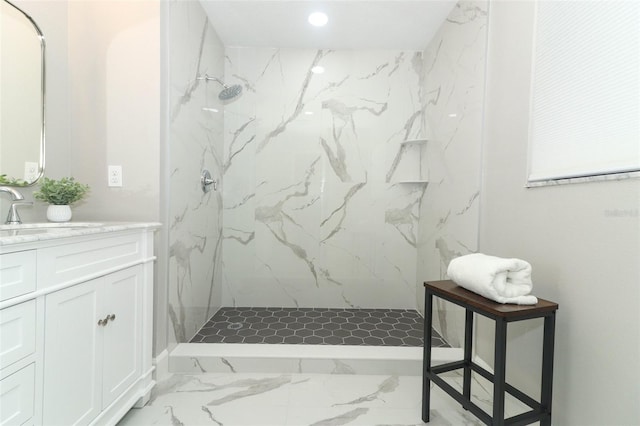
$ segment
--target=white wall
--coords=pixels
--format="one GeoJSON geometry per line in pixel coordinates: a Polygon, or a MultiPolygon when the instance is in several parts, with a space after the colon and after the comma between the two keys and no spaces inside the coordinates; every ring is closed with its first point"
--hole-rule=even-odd
{"type": "MultiPolygon", "coordinates": [[[[534,11],[533,2],[496,1],[491,3],[489,36],[483,178],[481,197],[480,251],[494,255],[524,258],[533,264],[534,295],[558,302],[555,369],[553,423],[559,425],[623,425],[640,424],[640,367],[640,228],[640,180],[595,182],[528,189],[524,188],[526,176],[532,38],[534,11]]],[[[509,325],[508,379],[537,396],[539,381],[541,332],[541,322],[509,325]]],[[[492,331],[483,322],[478,343],[481,356],[489,361],[492,357],[492,331]]]]}
{"type": "Polygon", "coordinates": [[[107,1],[81,2],[70,1],[68,15],[71,148],[69,154],[72,160],[71,173],[77,180],[91,186],[89,197],[83,202],[74,207],[74,218],[78,220],[97,220],[158,221],[159,215],[160,68],[160,4],[156,0],[113,2],[107,1]],[[107,165],[121,165],[123,170],[123,185],[120,189],[107,187],[107,165]]]}

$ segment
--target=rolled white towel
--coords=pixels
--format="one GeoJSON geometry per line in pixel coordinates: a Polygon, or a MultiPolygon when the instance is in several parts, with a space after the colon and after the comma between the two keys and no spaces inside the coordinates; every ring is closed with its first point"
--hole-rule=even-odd
{"type": "Polygon", "coordinates": [[[531,272],[531,265],[526,261],[514,258],[508,259],[477,253],[459,257],[452,260],[448,267],[447,274],[455,283],[469,290],[500,303],[508,303],[524,305],[532,305],[538,302],[537,298],[529,293],[532,289],[531,272]]]}

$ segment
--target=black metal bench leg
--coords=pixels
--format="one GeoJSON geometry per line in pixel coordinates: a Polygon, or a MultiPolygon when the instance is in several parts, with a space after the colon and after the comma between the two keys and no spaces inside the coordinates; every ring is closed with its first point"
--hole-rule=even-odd
{"type": "MultiPolygon", "coordinates": [[[[465,320],[465,331],[464,354],[464,363],[465,365],[463,375],[463,396],[467,402],[471,401],[471,364],[473,333],[473,311],[466,309],[465,320]]],[[[464,403],[463,408],[467,409],[464,403]]]]}
{"type": "Polygon", "coordinates": [[[493,412],[492,414],[494,426],[503,426],[505,418],[504,405],[505,407],[506,357],[507,322],[503,319],[497,319],[495,322],[495,338],[494,361],[494,378],[493,401],[493,412]]]}
{"type": "Polygon", "coordinates": [[[422,419],[426,424],[430,419],[430,386],[431,382],[429,376],[431,373],[431,352],[432,330],[433,294],[427,290],[425,294],[425,312],[423,338],[423,377],[422,400],[422,419]]]}
{"type": "Polygon", "coordinates": [[[555,311],[550,315],[545,317],[544,322],[543,347],[542,377],[541,386],[541,407],[542,413],[548,414],[541,419],[541,426],[551,426],[551,420],[552,394],[553,370],[554,350],[555,320],[555,311]]]}

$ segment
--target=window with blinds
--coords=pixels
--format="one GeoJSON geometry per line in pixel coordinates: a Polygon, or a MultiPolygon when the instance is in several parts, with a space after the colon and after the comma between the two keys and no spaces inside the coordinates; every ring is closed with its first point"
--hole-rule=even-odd
{"type": "Polygon", "coordinates": [[[640,171],[640,0],[627,1],[537,1],[532,88],[529,153],[529,182],[613,174],[640,171]]]}

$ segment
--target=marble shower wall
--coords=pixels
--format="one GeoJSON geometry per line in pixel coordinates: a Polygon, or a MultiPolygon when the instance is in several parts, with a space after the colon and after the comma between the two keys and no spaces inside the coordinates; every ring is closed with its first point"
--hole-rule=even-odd
{"type": "MultiPolygon", "coordinates": [[[[422,310],[424,305],[422,281],[445,279],[447,266],[452,258],[475,252],[478,248],[479,204],[481,173],[482,115],[483,111],[488,10],[488,1],[460,1],[456,6],[424,52],[425,127],[430,131],[427,149],[428,173],[429,184],[420,207],[418,246],[418,300],[422,310]]],[[[434,318],[434,324],[450,344],[457,346],[462,341],[464,314],[437,298],[437,314],[434,318]]]]}
{"type": "Polygon", "coordinates": [[[221,192],[203,193],[200,186],[200,174],[203,168],[209,169],[215,179],[220,179],[223,163],[223,113],[223,107],[217,97],[221,87],[216,83],[197,80],[197,76],[207,74],[219,77],[224,73],[224,48],[198,1],[171,1],[169,8],[169,22],[170,116],[168,170],[170,182],[169,209],[169,269],[168,282],[169,344],[187,342],[212,314],[219,310],[221,299],[222,200],[221,192]]]}
{"type": "Polygon", "coordinates": [[[424,136],[423,61],[421,51],[374,51],[247,48],[226,48],[225,78],[228,84],[242,84],[243,96],[225,107],[223,274],[223,302],[225,306],[359,307],[416,308],[416,254],[419,208],[426,184],[398,183],[400,141],[424,136]],[[315,74],[310,70],[317,65],[325,68],[324,74],[315,74]]]}

